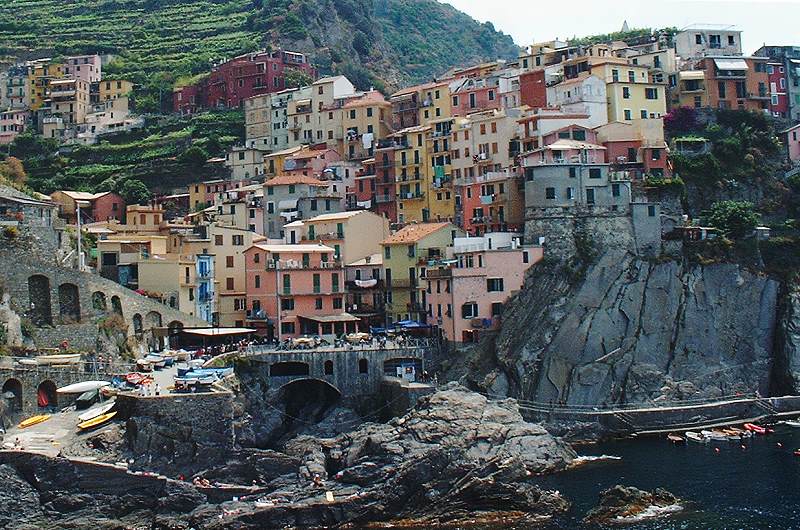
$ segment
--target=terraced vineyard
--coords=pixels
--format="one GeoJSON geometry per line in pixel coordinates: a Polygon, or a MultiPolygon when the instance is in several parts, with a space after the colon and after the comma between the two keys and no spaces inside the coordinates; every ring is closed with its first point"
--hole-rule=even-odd
{"type": "Polygon", "coordinates": [[[111,68],[141,82],[142,74],[152,72],[167,72],[175,76],[189,74],[208,65],[210,60],[254,49],[259,45],[259,35],[245,28],[252,3],[248,0],[3,0],[0,4],[0,54],[21,57],[40,56],[43,51],[54,55],[97,52],[114,54],[119,57],[111,68]]]}

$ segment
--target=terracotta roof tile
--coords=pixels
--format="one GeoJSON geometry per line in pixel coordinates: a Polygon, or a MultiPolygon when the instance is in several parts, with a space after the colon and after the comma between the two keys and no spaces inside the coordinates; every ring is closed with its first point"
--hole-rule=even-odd
{"type": "Polygon", "coordinates": [[[439,222],[435,223],[425,223],[411,224],[406,226],[386,239],[382,241],[382,244],[393,244],[412,243],[417,241],[444,228],[451,226],[455,227],[448,222],[439,222]]]}

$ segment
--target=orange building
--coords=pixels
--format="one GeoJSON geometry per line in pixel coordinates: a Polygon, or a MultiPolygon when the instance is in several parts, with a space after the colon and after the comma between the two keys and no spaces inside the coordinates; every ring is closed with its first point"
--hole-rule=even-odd
{"type": "Polygon", "coordinates": [[[769,78],[767,70],[769,59],[765,57],[707,57],[698,61],[696,69],[704,71],[708,106],[712,108],[743,110],[768,110],[770,101],[769,78]]]}

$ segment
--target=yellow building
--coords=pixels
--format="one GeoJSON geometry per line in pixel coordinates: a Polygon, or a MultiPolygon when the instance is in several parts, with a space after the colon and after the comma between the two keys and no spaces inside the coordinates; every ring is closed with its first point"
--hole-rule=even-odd
{"type": "Polygon", "coordinates": [[[664,84],[652,82],[648,67],[612,62],[601,62],[591,66],[591,74],[605,81],[608,101],[608,122],[623,121],[628,122],[639,119],[661,119],[666,112],[666,89],[664,84]]]}
{"type": "Polygon", "coordinates": [[[452,246],[454,237],[460,237],[464,234],[461,229],[449,222],[412,224],[408,225],[381,242],[386,282],[386,310],[388,322],[410,319],[425,322],[428,313],[424,278],[429,260],[446,257],[446,248],[452,246]]]}
{"type": "Polygon", "coordinates": [[[147,292],[149,296],[154,297],[160,295],[160,300],[171,307],[194,316],[196,306],[195,297],[197,293],[196,284],[196,266],[194,256],[169,255],[141,260],[138,267],[139,288],[147,292]]]}
{"type": "Polygon", "coordinates": [[[373,156],[377,141],[388,137],[391,132],[389,123],[391,119],[391,105],[380,92],[372,90],[361,96],[347,100],[341,108],[342,126],[344,133],[343,146],[337,146],[339,152],[349,160],[369,158],[373,156]]]}
{"type": "Polygon", "coordinates": [[[448,82],[436,82],[422,85],[412,86],[397,92],[390,97],[392,108],[393,118],[392,122],[395,129],[400,129],[428,124],[433,120],[452,117],[451,96],[448,82]]]}
{"type": "Polygon", "coordinates": [[[127,98],[133,89],[133,84],[131,81],[123,80],[103,80],[99,82],[99,99],[101,102],[121,98],[127,98]]]}
{"type": "Polygon", "coordinates": [[[453,123],[453,117],[436,121],[432,121],[430,125],[407,128],[393,135],[394,142],[398,147],[394,150],[396,173],[396,189],[398,209],[398,221],[402,223],[452,220],[455,212],[455,195],[452,188],[450,149],[450,134],[453,123]]]}
{"type": "Polygon", "coordinates": [[[705,70],[687,70],[678,72],[678,80],[677,85],[671,91],[671,100],[670,105],[673,107],[687,107],[700,108],[709,106],[708,94],[706,89],[705,70]]]}
{"type": "Polygon", "coordinates": [[[65,65],[61,63],[54,63],[49,59],[42,59],[31,63],[28,76],[29,85],[30,109],[34,111],[39,110],[43,105],[48,96],[49,87],[52,80],[64,78],[65,73],[65,65]]]}

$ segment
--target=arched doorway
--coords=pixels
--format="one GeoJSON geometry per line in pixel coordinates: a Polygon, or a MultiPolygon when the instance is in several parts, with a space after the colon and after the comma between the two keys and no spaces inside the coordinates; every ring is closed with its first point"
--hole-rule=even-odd
{"type": "Polygon", "coordinates": [[[111,299],[112,305],[112,311],[117,314],[121,316],[125,316],[123,314],[122,305],[119,296],[114,295],[111,299]]]}
{"type": "Polygon", "coordinates": [[[43,275],[32,275],[28,279],[29,302],[30,306],[28,314],[32,322],[37,326],[52,325],[52,313],[50,283],[49,278],[43,275]]]}
{"type": "Polygon", "coordinates": [[[95,291],[92,295],[92,305],[94,310],[103,312],[107,311],[107,302],[105,293],[99,291],[95,291]]]}
{"type": "Polygon", "coordinates": [[[148,329],[157,328],[162,326],[162,318],[161,314],[155,311],[151,311],[146,314],[145,320],[148,329]]]}
{"type": "Polygon", "coordinates": [[[64,283],[58,287],[59,305],[59,310],[61,322],[67,324],[80,322],[80,309],[79,290],[76,284],[64,283]]]}
{"type": "Polygon", "coordinates": [[[171,348],[175,349],[180,346],[180,339],[179,335],[184,326],[182,322],[178,321],[173,321],[168,324],[169,344],[171,348]]]}
{"type": "Polygon", "coordinates": [[[132,319],[134,332],[137,337],[143,333],[143,321],[142,316],[138,313],[134,314],[132,319]]]}
{"type": "Polygon", "coordinates": [[[17,379],[12,378],[7,380],[2,387],[2,398],[6,400],[9,405],[9,409],[14,412],[18,412],[22,410],[23,405],[22,396],[22,383],[17,379]]]}
{"type": "MultiPolygon", "coordinates": [[[[290,382],[279,388],[274,398],[270,400],[274,420],[270,426],[265,446],[270,447],[278,446],[287,439],[292,437],[298,432],[324,420],[326,424],[331,425],[335,423],[329,415],[335,412],[341,399],[341,392],[335,387],[324,380],[312,378],[302,378],[290,382]]],[[[352,417],[348,416],[343,421],[352,421],[352,417]]]]}
{"type": "Polygon", "coordinates": [[[41,408],[55,407],[58,403],[58,398],[56,386],[54,382],[50,380],[44,380],[37,386],[37,405],[41,408]]]}

